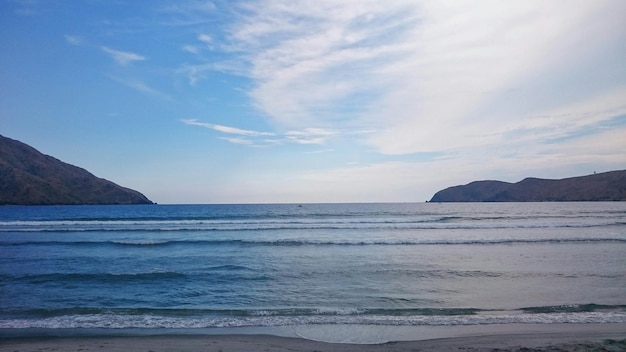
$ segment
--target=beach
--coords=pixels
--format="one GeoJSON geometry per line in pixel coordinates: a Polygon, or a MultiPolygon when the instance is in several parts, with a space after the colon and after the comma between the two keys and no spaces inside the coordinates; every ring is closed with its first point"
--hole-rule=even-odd
{"type": "Polygon", "coordinates": [[[131,335],[122,330],[110,335],[97,335],[79,334],[72,336],[47,335],[3,337],[0,341],[0,352],[55,351],[148,351],[156,352],[167,351],[292,351],[363,351],[367,352],[390,351],[470,351],[478,352],[499,351],[626,351],[626,324],[557,324],[559,325],[540,326],[534,325],[513,327],[509,325],[501,325],[465,328],[461,327],[441,327],[433,329],[433,336],[449,336],[433,338],[417,334],[418,340],[396,341],[374,344],[334,343],[318,341],[295,337],[253,334],[222,334],[218,331],[214,334],[196,334],[192,333],[172,334],[147,333],[142,335],[131,335]]]}

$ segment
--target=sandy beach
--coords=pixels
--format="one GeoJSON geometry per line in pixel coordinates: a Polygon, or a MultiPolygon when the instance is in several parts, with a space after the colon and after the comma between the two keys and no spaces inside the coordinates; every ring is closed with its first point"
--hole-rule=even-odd
{"type": "MultiPolygon", "coordinates": [[[[0,352],[53,351],[143,351],[150,352],[173,351],[306,351],[363,351],[367,352],[388,351],[535,351],[626,351],[626,324],[603,324],[599,325],[571,324],[557,327],[546,326],[545,332],[527,332],[533,330],[527,328],[518,333],[509,332],[507,327],[493,326],[490,334],[487,327],[483,333],[473,333],[469,336],[463,336],[391,342],[376,344],[353,344],[321,342],[300,338],[269,335],[239,334],[218,335],[214,334],[175,334],[134,336],[126,335],[104,336],[100,335],[82,336],[37,336],[3,337],[0,341],[0,352]]],[[[462,334],[462,330],[455,329],[452,333],[462,334]]]]}

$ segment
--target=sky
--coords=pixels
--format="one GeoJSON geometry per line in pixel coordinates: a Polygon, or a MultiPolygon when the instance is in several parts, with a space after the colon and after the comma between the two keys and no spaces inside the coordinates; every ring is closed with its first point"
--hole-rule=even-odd
{"type": "Polygon", "coordinates": [[[488,179],[516,182],[526,177],[563,178],[626,168],[626,1],[584,0],[452,0],[448,1],[392,0],[241,1],[171,0],[138,1],[112,0],[52,1],[48,0],[0,0],[0,134],[27,143],[40,151],[143,194],[157,203],[424,202],[442,188],[488,179]]]}

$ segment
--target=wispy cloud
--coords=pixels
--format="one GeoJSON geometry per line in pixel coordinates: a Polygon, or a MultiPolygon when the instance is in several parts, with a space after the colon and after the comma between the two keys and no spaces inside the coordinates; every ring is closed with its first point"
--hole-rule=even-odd
{"type": "Polygon", "coordinates": [[[216,131],[229,134],[233,134],[245,136],[274,136],[274,133],[249,130],[241,129],[233,127],[216,124],[207,123],[199,122],[195,119],[183,119],[182,122],[187,125],[196,126],[212,129],[216,131]]]}
{"type": "Polygon", "coordinates": [[[318,150],[306,152],[306,154],[318,154],[334,152],[336,150],[334,149],[321,149],[323,150],[318,150]]]}
{"type": "MultiPolygon", "coordinates": [[[[452,7],[431,3],[425,7],[426,22],[415,30],[413,35],[421,37],[410,56],[384,68],[386,74],[398,83],[397,88],[388,90],[380,109],[393,116],[384,132],[371,138],[371,143],[384,153],[399,154],[423,151],[458,150],[490,144],[495,145],[510,143],[510,139],[498,138],[494,133],[514,126],[531,129],[537,121],[531,117],[536,114],[543,114],[560,106],[564,108],[581,99],[594,99],[605,92],[585,91],[587,71],[594,68],[582,66],[581,60],[571,61],[570,57],[596,52],[598,48],[589,29],[602,37],[616,37],[614,27],[619,26],[616,16],[605,12],[607,24],[596,23],[606,10],[596,4],[586,3],[580,7],[564,9],[561,2],[540,2],[531,1],[505,6],[500,3],[489,7],[458,4],[452,7]],[[572,87],[572,81],[578,81],[578,87],[572,87]],[[559,16],[556,23],[553,16],[559,16]]],[[[545,120],[545,129],[556,130],[571,122],[571,116],[553,117],[545,120]]]]}
{"type": "Polygon", "coordinates": [[[139,61],[143,61],[147,58],[143,56],[136,53],[116,50],[102,45],[101,49],[111,57],[116,62],[121,65],[128,65],[134,62],[139,61]]]}
{"type": "Polygon", "coordinates": [[[158,25],[175,28],[192,28],[206,25],[212,21],[207,16],[215,13],[218,8],[213,2],[204,0],[183,0],[179,1],[172,1],[168,2],[163,6],[157,6],[155,10],[158,19],[157,21],[158,25]]]}
{"type": "Polygon", "coordinates": [[[163,12],[182,14],[189,14],[207,12],[211,12],[216,11],[217,7],[212,1],[204,0],[193,0],[191,1],[179,1],[173,2],[159,8],[158,7],[158,11],[163,12]]]}
{"type": "MultiPolygon", "coordinates": [[[[200,53],[204,49],[210,49],[210,50],[214,49],[214,41],[212,37],[208,34],[203,33],[198,35],[197,40],[200,44],[187,44],[182,46],[182,50],[196,55],[200,53]]],[[[189,71],[185,71],[191,76],[193,73],[189,71]]],[[[197,78],[194,78],[194,84],[197,78]]],[[[190,77],[190,81],[192,80],[190,77]]]]}
{"type": "Polygon", "coordinates": [[[539,114],[526,115],[523,119],[511,121],[507,124],[502,126],[500,141],[508,140],[510,142],[523,142],[548,143],[556,139],[573,138],[582,134],[590,133],[601,128],[615,119],[626,116],[626,86],[621,88],[564,106],[560,106],[555,109],[543,111],[539,114]]]}
{"type": "Polygon", "coordinates": [[[254,143],[252,140],[240,138],[226,137],[220,137],[220,139],[222,139],[234,144],[249,145],[254,145],[254,143]]]}
{"type": "Polygon", "coordinates": [[[337,135],[337,132],[329,130],[317,128],[305,128],[307,129],[296,131],[287,131],[285,134],[285,138],[290,141],[295,143],[302,144],[324,144],[330,136],[337,135]]]}
{"type": "Polygon", "coordinates": [[[9,2],[13,2],[16,6],[15,13],[19,15],[26,16],[32,16],[37,14],[37,9],[39,5],[40,5],[38,1],[32,0],[14,0],[12,1],[7,1],[9,2]]]}
{"type": "Polygon", "coordinates": [[[245,5],[246,14],[232,31],[231,36],[234,48],[242,52],[249,65],[247,73],[257,84],[249,93],[258,108],[267,114],[278,123],[288,126],[299,127],[315,124],[321,120],[332,120],[339,124],[343,118],[353,118],[370,105],[366,103],[346,103],[346,99],[378,92],[384,84],[384,80],[376,78],[381,63],[389,60],[404,50],[397,42],[411,23],[417,20],[414,11],[405,11],[412,6],[400,1],[393,1],[383,4],[373,1],[363,1],[357,6],[351,2],[322,1],[310,4],[283,2],[276,1],[259,6],[253,2],[245,5]]]}
{"type": "Polygon", "coordinates": [[[111,76],[110,78],[115,81],[126,86],[144,94],[151,95],[158,98],[165,100],[171,101],[172,100],[171,96],[156,89],[150,86],[144,82],[140,80],[130,79],[111,76]]]}
{"type": "MultiPolygon", "coordinates": [[[[200,81],[206,78],[210,73],[215,71],[215,64],[203,64],[189,65],[187,64],[177,69],[178,73],[184,75],[187,79],[190,85],[195,86],[200,81]]],[[[196,46],[191,46],[186,49],[186,51],[196,54],[200,51],[196,46]]]]}
{"type": "Polygon", "coordinates": [[[329,138],[340,134],[339,132],[320,128],[307,128],[300,130],[291,130],[281,134],[270,132],[257,131],[210,123],[200,122],[196,119],[182,119],[183,123],[190,126],[197,126],[207,128],[221,133],[242,136],[237,138],[221,137],[220,138],[236,144],[245,144],[259,146],[264,146],[281,145],[287,143],[292,143],[305,145],[309,144],[314,145],[322,145],[326,144],[329,138]],[[264,138],[269,136],[275,138],[264,138]]]}
{"type": "Polygon", "coordinates": [[[212,43],[213,42],[213,38],[210,35],[206,34],[201,34],[198,36],[198,40],[203,43],[208,44],[212,43]]]}
{"type": "Polygon", "coordinates": [[[66,34],[64,37],[67,43],[71,45],[78,46],[82,45],[83,41],[83,38],[80,36],[75,35],[71,35],[66,34]]]}
{"type": "Polygon", "coordinates": [[[181,49],[184,51],[194,54],[198,54],[199,53],[199,49],[197,46],[191,45],[187,44],[189,45],[183,45],[181,49]]]}
{"type": "MultiPolygon", "coordinates": [[[[276,1],[262,2],[251,1],[240,5],[239,17],[228,29],[230,60],[236,71],[216,63],[187,67],[191,83],[205,79],[213,69],[247,76],[254,83],[248,93],[255,107],[271,118],[274,124],[287,129],[303,130],[306,126],[323,125],[339,130],[358,125],[370,145],[383,154],[408,154],[422,152],[456,152],[472,148],[479,150],[485,146],[512,143],[539,143],[554,136],[605,121],[621,111],[623,82],[609,82],[601,89],[586,88],[589,75],[609,77],[620,53],[612,49],[626,31],[626,25],[618,14],[626,11],[626,3],[617,1],[586,2],[573,7],[562,1],[547,2],[531,0],[512,4],[488,0],[475,3],[452,1],[413,1],[391,0],[383,4],[373,0],[336,2],[331,0],[322,0],[310,4],[276,1]],[[583,109],[574,103],[581,101],[602,101],[607,94],[618,98],[604,100],[602,109],[586,110],[594,116],[582,116],[583,109]],[[613,62],[612,69],[601,62],[613,62]],[[597,53],[606,53],[603,60],[597,53]]],[[[286,134],[294,143],[323,142],[325,136],[315,136],[308,139],[286,134]]]]}

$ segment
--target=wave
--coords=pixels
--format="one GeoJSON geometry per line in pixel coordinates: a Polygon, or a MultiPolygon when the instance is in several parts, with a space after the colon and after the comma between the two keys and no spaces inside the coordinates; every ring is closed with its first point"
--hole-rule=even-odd
{"type": "MultiPolygon", "coordinates": [[[[166,271],[162,272],[120,273],[62,273],[14,275],[8,274],[0,274],[0,285],[24,285],[28,287],[35,285],[54,285],[62,287],[68,285],[151,285],[156,284],[161,286],[165,283],[178,287],[183,287],[188,284],[201,282],[206,285],[231,284],[235,282],[242,284],[246,282],[253,285],[267,283],[277,279],[273,273],[237,265],[215,265],[195,272],[183,273],[166,271]]],[[[420,278],[431,279],[498,278],[502,278],[510,280],[523,279],[530,277],[561,277],[561,275],[537,273],[533,274],[475,270],[440,270],[418,269],[396,270],[373,269],[368,274],[375,275],[387,275],[391,277],[404,276],[414,279],[420,278]]],[[[580,311],[576,307],[564,306],[548,310],[544,307],[532,308],[522,308],[526,312],[542,312],[546,313],[561,312],[588,311],[595,310],[596,306],[589,306],[580,311]]],[[[581,274],[575,277],[589,276],[597,278],[622,279],[626,276],[622,274],[581,274]]],[[[319,275],[317,271],[309,271],[298,275],[303,276],[293,278],[299,279],[307,275],[319,275]]],[[[396,299],[384,297],[379,297],[379,301],[388,301],[392,303],[397,303],[396,299]]],[[[445,311],[439,310],[428,310],[431,314],[446,315],[445,311]]],[[[427,310],[419,309],[414,311],[401,310],[404,312],[424,314],[427,310]]],[[[407,304],[414,303],[407,299],[401,303],[407,304]]],[[[473,309],[466,311],[473,314],[473,309]]],[[[453,310],[456,315],[459,310],[453,310]]]]}
{"type": "Polygon", "coordinates": [[[0,232],[146,232],[211,231],[263,231],[298,230],[328,230],[405,229],[409,230],[430,229],[501,229],[522,228],[526,229],[539,228],[583,228],[605,226],[621,226],[626,225],[625,220],[608,217],[604,218],[593,217],[589,219],[581,218],[574,218],[570,219],[549,217],[544,219],[519,217],[493,217],[481,218],[450,216],[433,216],[424,218],[354,218],[301,218],[286,220],[275,219],[243,220],[212,220],[198,219],[152,220],[141,219],[133,220],[66,220],[32,221],[0,221],[0,232]]]}
{"type": "Polygon", "coordinates": [[[0,282],[9,280],[18,281],[26,281],[32,284],[38,284],[51,283],[64,284],[73,282],[82,283],[90,282],[105,283],[123,282],[127,283],[135,281],[142,281],[157,280],[161,282],[168,280],[175,280],[185,278],[185,274],[167,271],[161,272],[122,273],[60,273],[40,274],[19,276],[5,275],[0,276],[0,282]]]}
{"type": "Polygon", "coordinates": [[[0,242],[0,247],[27,246],[58,246],[81,247],[100,247],[104,246],[149,248],[154,247],[187,246],[281,246],[287,247],[292,246],[417,246],[440,245],[490,245],[513,244],[565,244],[588,243],[604,243],[609,242],[626,243],[626,238],[620,237],[578,237],[574,238],[508,238],[486,239],[385,239],[368,240],[350,239],[325,240],[309,239],[278,239],[274,240],[254,239],[218,239],[196,240],[138,240],[78,241],[8,241],[0,242]]]}
{"type": "Polygon", "coordinates": [[[626,323],[626,306],[622,305],[609,306],[589,304],[568,306],[524,308],[505,311],[485,310],[466,308],[369,309],[341,308],[314,309],[306,308],[263,310],[197,310],[175,309],[119,309],[77,308],[54,310],[33,310],[20,314],[8,313],[14,315],[0,318],[0,328],[193,328],[238,327],[337,324],[400,326],[442,326],[498,324],[543,324],[566,323],[626,323]]]}
{"type": "Polygon", "coordinates": [[[459,219],[483,221],[488,220],[536,220],[562,218],[566,219],[625,218],[626,210],[607,208],[606,204],[614,205],[619,203],[608,202],[604,205],[597,203],[601,208],[585,206],[579,207],[585,203],[550,203],[534,204],[527,208],[519,208],[522,203],[481,203],[448,204],[443,207],[423,207],[424,204],[405,204],[406,208],[399,204],[381,203],[363,207],[358,204],[321,204],[315,207],[282,206],[276,207],[269,205],[249,205],[242,207],[223,205],[199,205],[190,209],[185,206],[160,206],[150,208],[117,206],[113,207],[75,206],[66,209],[42,208],[32,213],[22,211],[8,212],[4,218],[8,222],[53,220],[61,222],[73,222],[96,221],[106,222],[181,221],[250,221],[263,220],[286,221],[302,219],[322,220],[364,218],[373,219],[400,219],[455,220],[459,219]],[[559,209],[555,210],[554,204],[558,204],[559,209]],[[508,211],[503,211],[504,206],[508,211]],[[569,206],[575,206],[572,210],[569,206]]]}
{"type": "Polygon", "coordinates": [[[500,309],[458,308],[355,308],[351,307],[343,308],[336,307],[316,308],[285,308],[263,309],[195,309],[173,308],[115,308],[81,307],[54,309],[34,309],[23,311],[20,315],[31,317],[49,317],[73,315],[87,315],[106,314],[129,315],[177,316],[181,317],[202,316],[236,316],[240,317],[283,316],[366,316],[374,315],[383,316],[450,316],[528,314],[605,312],[626,313],[626,305],[606,305],[592,303],[588,304],[578,304],[500,309]]]}
{"type": "Polygon", "coordinates": [[[561,313],[584,312],[590,312],[612,310],[619,310],[626,311],[626,305],[601,305],[591,303],[593,304],[579,304],[565,305],[553,306],[531,307],[521,308],[521,310],[527,313],[561,313]]]}
{"type": "Polygon", "coordinates": [[[267,274],[246,266],[238,265],[216,265],[204,268],[198,272],[186,273],[171,271],[164,271],[125,273],[92,272],[88,273],[58,273],[30,274],[0,274],[0,285],[5,284],[33,285],[50,284],[61,286],[78,284],[83,285],[113,285],[117,284],[128,285],[151,284],[155,283],[161,285],[168,282],[174,285],[184,285],[192,280],[200,280],[208,284],[214,284],[249,281],[258,282],[271,280],[267,274]]]}

